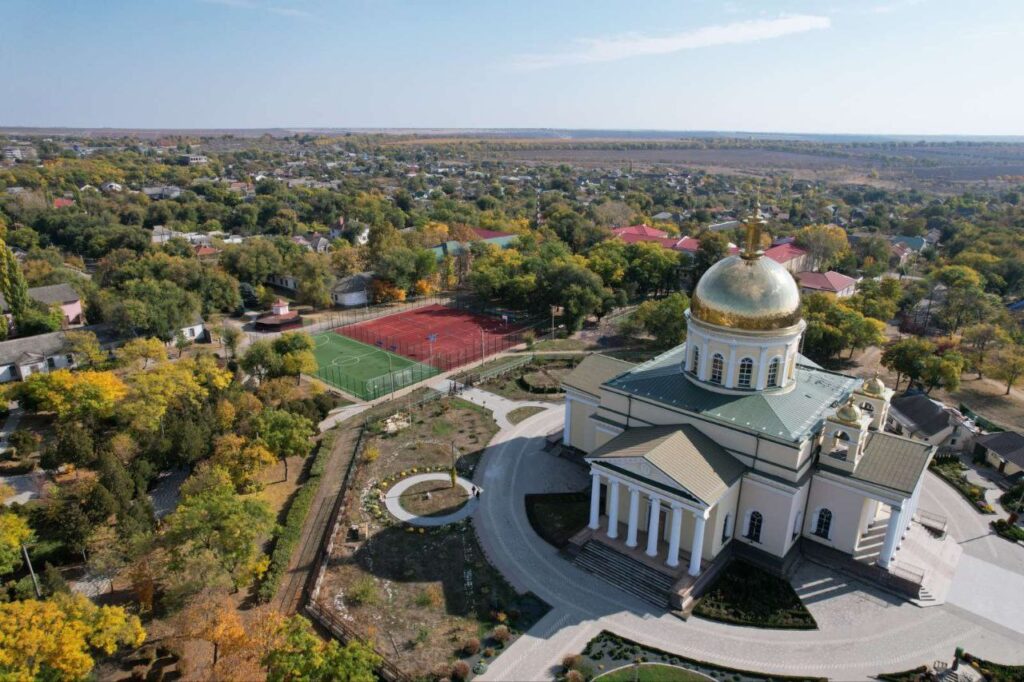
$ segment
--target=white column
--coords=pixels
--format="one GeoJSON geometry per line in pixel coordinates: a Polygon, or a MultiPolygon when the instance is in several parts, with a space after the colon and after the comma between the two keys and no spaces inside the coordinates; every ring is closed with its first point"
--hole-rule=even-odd
{"type": "Polygon", "coordinates": [[[698,576],[700,572],[700,564],[701,564],[706,517],[702,514],[695,514],[695,527],[688,572],[692,576],[698,576]]]}
{"type": "Polygon", "coordinates": [[[600,474],[596,472],[592,472],[592,488],[589,529],[597,530],[600,525],[599,517],[600,499],[600,474]]]}
{"type": "Polygon", "coordinates": [[[887,527],[882,551],[878,560],[878,564],[884,568],[888,568],[896,548],[896,544],[900,535],[900,510],[890,506],[890,515],[887,527]]]}
{"type": "Polygon", "coordinates": [[[670,529],[669,546],[667,565],[673,568],[677,567],[679,563],[679,552],[682,517],[682,507],[672,503],[672,517],[670,529]]]}
{"type": "Polygon", "coordinates": [[[700,359],[700,365],[698,377],[700,380],[705,381],[708,379],[709,347],[708,341],[705,337],[701,350],[700,359]]]}
{"type": "Polygon", "coordinates": [[[767,347],[762,347],[760,351],[758,363],[756,370],[756,389],[761,390],[765,389],[767,380],[767,369],[766,365],[767,347]]]}
{"type": "Polygon", "coordinates": [[[660,497],[650,496],[648,532],[646,554],[651,557],[657,557],[657,547],[659,539],[660,523],[660,497]]]}
{"type": "Polygon", "coordinates": [[[637,539],[639,515],[639,506],[640,490],[636,487],[630,486],[630,498],[628,526],[626,545],[632,548],[637,546],[637,539]]]}
{"type": "Polygon", "coordinates": [[[609,479],[608,485],[609,489],[607,505],[608,507],[608,523],[607,536],[611,539],[617,538],[618,515],[619,499],[619,482],[614,479],[609,479]]]}
{"type": "Polygon", "coordinates": [[[725,387],[729,388],[733,388],[735,384],[735,378],[734,373],[735,365],[736,349],[735,345],[731,345],[729,353],[728,360],[725,370],[724,383],[725,387]]]}
{"type": "Polygon", "coordinates": [[[563,445],[570,445],[571,437],[571,409],[572,399],[567,394],[565,403],[564,414],[563,439],[563,445]]]}

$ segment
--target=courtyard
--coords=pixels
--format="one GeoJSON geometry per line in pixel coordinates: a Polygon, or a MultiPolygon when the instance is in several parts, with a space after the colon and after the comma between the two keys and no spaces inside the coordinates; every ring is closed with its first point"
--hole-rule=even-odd
{"type": "Polygon", "coordinates": [[[949,518],[949,532],[965,551],[945,605],[922,608],[806,560],[791,579],[792,585],[817,624],[818,630],[788,631],[748,628],[696,618],[683,621],[612,586],[566,561],[554,546],[533,532],[523,500],[530,494],[575,492],[586,489],[588,476],[584,468],[545,452],[546,437],[562,428],[563,411],[557,406],[500,431],[488,446],[473,481],[488,491],[473,517],[484,551],[518,591],[535,593],[553,609],[489,667],[480,679],[549,679],[557,674],[562,657],[580,652],[602,629],[649,647],[730,668],[785,675],[861,679],[891,670],[906,670],[948,658],[955,647],[962,646],[976,656],[1005,663],[1024,663],[1024,622],[1016,615],[1024,609],[1024,549],[995,536],[986,525],[988,519],[977,513],[952,487],[928,473],[922,495],[922,507],[944,511],[949,518]]]}

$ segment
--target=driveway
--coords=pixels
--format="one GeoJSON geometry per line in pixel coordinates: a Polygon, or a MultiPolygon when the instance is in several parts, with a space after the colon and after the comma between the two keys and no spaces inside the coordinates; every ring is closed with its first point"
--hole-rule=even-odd
{"type": "MultiPolygon", "coordinates": [[[[550,680],[563,655],[580,652],[588,640],[604,629],[649,646],[720,665],[775,674],[814,675],[846,680],[865,679],[879,673],[908,669],[937,660],[949,660],[956,645],[987,659],[1010,663],[1024,663],[1020,635],[997,621],[1015,622],[992,610],[986,618],[952,604],[922,609],[815,566],[803,566],[793,581],[820,626],[816,631],[786,631],[743,628],[692,618],[686,622],[636,599],[569,563],[533,532],[526,517],[523,498],[526,493],[583,488],[587,474],[573,464],[542,451],[545,436],[561,427],[564,409],[558,404],[517,424],[501,430],[491,442],[476,473],[475,482],[488,490],[474,516],[478,536],[490,560],[518,590],[530,590],[553,607],[549,613],[493,663],[480,680],[550,680]]],[[[975,541],[977,551],[1002,556],[1005,548],[968,536],[979,531],[978,525],[958,516],[950,521],[952,532],[968,546],[975,541]]],[[[942,490],[927,486],[934,499],[947,499],[942,490]]],[[[925,505],[926,493],[921,506],[939,512],[944,508],[925,505]]]]}

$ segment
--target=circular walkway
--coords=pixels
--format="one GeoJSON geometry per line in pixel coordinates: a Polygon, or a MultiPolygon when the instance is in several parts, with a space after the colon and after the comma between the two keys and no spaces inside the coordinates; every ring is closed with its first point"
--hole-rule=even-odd
{"type": "Polygon", "coordinates": [[[453,513],[441,516],[421,516],[410,513],[402,507],[400,498],[405,491],[417,484],[430,481],[450,481],[450,474],[442,472],[419,474],[403,479],[389,489],[385,496],[385,504],[389,512],[400,520],[415,526],[428,527],[436,527],[460,521],[472,515],[476,508],[479,499],[473,496],[473,483],[461,477],[456,477],[456,483],[465,490],[469,499],[465,504],[453,513]]]}

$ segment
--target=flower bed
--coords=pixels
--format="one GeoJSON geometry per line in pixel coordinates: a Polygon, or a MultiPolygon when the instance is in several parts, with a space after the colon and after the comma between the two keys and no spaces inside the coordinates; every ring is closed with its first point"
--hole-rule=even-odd
{"type": "Polygon", "coordinates": [[[693,612],[696,616],[727,623],[765,628],[792,629],[816,629],[816,623],[790,584],[785,580],[743,561],[736,560],[724,569],[707,592],[698,602],[693,612]]]}
{"type": "Polygon", "coordinates": [[[989,523],[993,530],[1000,536],[1012,542],[1024,542],[1024,529],[1003,519],[999,519],[989,523]]]}
{"type": "Polygon", "coordinates": [[[933,460],[929,468],[960,493],[981,514],[996,514],[995,510],[986,502],[984,488],[968,482],[964,474],[967,468],[956,457],[933,460]]]}

